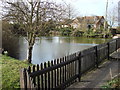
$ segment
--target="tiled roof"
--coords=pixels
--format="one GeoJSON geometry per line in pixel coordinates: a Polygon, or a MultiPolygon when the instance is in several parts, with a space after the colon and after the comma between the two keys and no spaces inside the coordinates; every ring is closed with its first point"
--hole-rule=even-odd
{"type": "Polygon", "coordinates": [[[86,16],[84,17],[79,17],[75,18],[80,22],[78,23],[82,23],[84,21],[87,23],[93,23],[98,22],[101,18],[105,18],[102,16],[86,16]]]}

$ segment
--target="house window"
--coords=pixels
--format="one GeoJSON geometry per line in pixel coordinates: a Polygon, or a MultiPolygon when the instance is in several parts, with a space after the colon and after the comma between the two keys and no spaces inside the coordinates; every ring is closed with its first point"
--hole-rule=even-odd
{"type": "Polygon", "coordinates": [[[87,28],[90,29],[92,28],[91,24],[88,24],[87,28]]]}

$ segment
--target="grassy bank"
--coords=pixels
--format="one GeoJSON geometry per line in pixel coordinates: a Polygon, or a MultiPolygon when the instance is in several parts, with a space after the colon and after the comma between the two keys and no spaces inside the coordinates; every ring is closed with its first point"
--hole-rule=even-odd
{"type": "Polygon", "coordinates": [[[1,71],[2,69],[2,88],[20,88],[20,76],[19,72],[21,68],[24,68],[29,66],[31,64],[28,64],[28,63],[24,61],[20,61],[15,59],[8,56],[2,55],[0,55],[0,66],[2,66],[1,71]]]}

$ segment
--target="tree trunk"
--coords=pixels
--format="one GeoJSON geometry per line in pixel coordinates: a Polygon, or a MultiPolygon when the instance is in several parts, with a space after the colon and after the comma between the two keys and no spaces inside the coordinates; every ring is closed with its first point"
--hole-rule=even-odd
{"type": "Polygon", "coordinates": [[[32,60],[32,52],[35,41],[35,36],[36,38],[35,34],[31,33],[29,33],[28,36],[28,46],[29,44],[28,49],[28,55],[27,59],[30,64],[32,60]]]}
{"type": "Polygon", "coordinates": [[[32,59],[32,54],[33,46],[29,46],[28,51],[28,62],[31,63],[32,59]]]}

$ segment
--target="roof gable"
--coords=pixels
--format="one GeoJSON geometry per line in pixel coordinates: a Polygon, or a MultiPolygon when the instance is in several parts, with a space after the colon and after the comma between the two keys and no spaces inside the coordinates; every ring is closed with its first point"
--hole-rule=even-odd
{"type": "Polygon", "coordinates": [[[97,22],[101,20],[102,19],[104,19],[104,16],[86,16],[84,17],[78,17],[72,21],[74,22],[72,23],[83,23],[83,22],[92,24],[97,22]]]}

